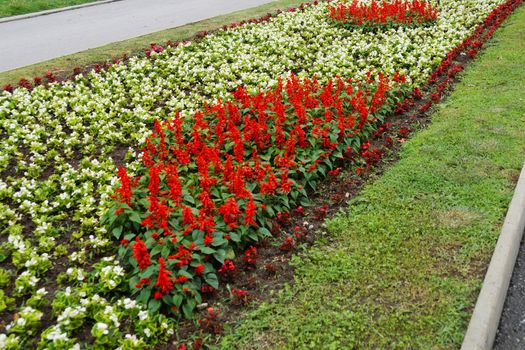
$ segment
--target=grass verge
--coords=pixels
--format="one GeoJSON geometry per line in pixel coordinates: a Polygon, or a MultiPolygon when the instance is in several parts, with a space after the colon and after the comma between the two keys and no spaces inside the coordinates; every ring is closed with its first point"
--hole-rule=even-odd
{"type": "Polygon", "coordinates": [[[6,17],[30,13],[47,10],[64,7],[82,4],[96,1],[98,0],[0,0],[0,17],[6,17]]]}
{"type": "MultiPolygon", "coordinates": [[[[305,0],[277,0],[270,3],[197,22],[131,39],[126,40],[91,49],[74,54],[60,57],[51,60],[4,72],[0,72],[0,87],[6,84],[11,84],[16,85],[20,79],[24,78],[31,79],[35,76],[41,76],[48,70],[54,72],[59,76],[70,75],[75,67],[86,67],[100,62],[104,62],[120,57],[125,53],[129,56],[139,54],[152,43],[163,44],[169,40],[176,41],[184,40],[192,37],[197,33],[205,30],[210,31],[222,27],[223,25],[248,19],[261,17],[270,12],[300,5],[305,0]]],[[[0,0],[1,4],[5,0],[0,0]]]]}
{"type": "Polygon", "coordinates": [[[264,349],[298,349],[303,348],[344,349],[457,349],[461,343],[509,202],[524,159],[525,149],[525,72],[522,68],[525,63],[525,7],[516,11],[488,44],[486,49],[468,69],[453,93],[435,112],[431,126],[406,143],[400,155],[401,159],[350,203],[348,210],[326,223],[330,234],[319,240],[307,253],[294,257],[296,283],[282,291],[277,302],[262,305],[246,316],[240,324],[222,339],[222,348],[264,349]]]}

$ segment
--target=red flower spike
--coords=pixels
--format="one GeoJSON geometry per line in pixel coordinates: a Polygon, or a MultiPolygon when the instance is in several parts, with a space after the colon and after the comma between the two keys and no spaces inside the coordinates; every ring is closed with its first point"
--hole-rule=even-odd
{"type": "Polygon", "coordinates": [[[132,190],[132,183],[130,177],[128,176],[125,168],[119,165],[118,172],[118,176],[120,179],[121,185],[116,191],[117,199],[120,203],[124,203],[131,207],[131,200],[133,195],[132,190]]]}
{"type": "Polygon", "coordinates": [[[245,224],[248,226],[258,226],[256,222],[255,221],[255,216],[257,208],[257,207],[254,202],[253,197],[250,197],[250,199],[247,204],[246,206],[245,213],[245,224]]]}
{"type": "Polygon", "coordinates": [[[213,242],[213,236],[208,234],[204,237],[204,244],[208,246],[212,244],[213,242]]]}
{"type": "Polygon", "coordinates": [[[133,256],[137,262],[138,264],[138,268],[142,270],[146,269],[147,267],[151,265],[150,256],[147,248],[144,242],[138,237],[136,237],[135,242],[132,246],[133,256]]]}
{"type": "Polygon", "coordinates": [[[205,267],[203,265],[199,264],[195,267],[195,272],[197,276],[203,275],[202,274],[203,272],[205,267]]]}
{"type": "Polygon", "coordinates": [[[173,280],[170,276],[171,271],[166,269],[166,264],[163,258],[161,256],[158,261],[159,263],[159,271],[157,276],[157,280],[154,287],[157,287],[161,297],[169,293],[174,289],[173,280]]]}

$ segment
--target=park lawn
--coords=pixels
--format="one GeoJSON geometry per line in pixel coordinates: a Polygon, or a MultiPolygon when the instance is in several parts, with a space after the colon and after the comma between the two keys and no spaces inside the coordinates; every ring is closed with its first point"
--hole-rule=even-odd
{"type": "Polygon", "coordinates": [[[335,349],[456,349],[460,346],[516,182],[525,157],[525,72],[522,68],[525,64],[525,8],[521,7],[507,21],[488,44],[486,50],[469,66],[452,94],[438,106],[432,118],[432,124],[404,145],[399,161],[351,202],[348,210],[327,222],[328,233],[305,253],[294,257],[295,283],[283,289],[275,303],[262,305],[250,313],[222,339],[221,348],[264,349],[293,349],[312,348],[335,349]]]}
{"type": "Polygon", "coordinates": [[[94,2],[98,0],[0,0],[0,18],[31,13],[41,11],[77,5],[85,3],[94,2]]]}
{"type": "MultiPolygon", "coordinates": [[[[0,87],[9,84],[16,85],[20,79],[25,78],[30,80],[35,76],[41,76],[47,71],[51,71],[60,77],[71,75],[76,67],[87,67],[98,63],[105,62],[119,58],[125,54],[129,56],[144,55],[144,49],[155,43],[164,45],[169,40],[174,42],[193,38],[198,32],[215,30],[227,24],[264,16],[269,12],[273,12],[300,5],[305,0],[276,0],[269,3],[255,7],[219,16],[193,23],[114,43],[73,54],[60,57],[46,61],[0,73],[0,87]]],[[[0,9],[4,3],[21,2],[17,0],[0,0],[0,9]]],[[[23,2],[32,3],[32,0],[23,0],[23,2]]],[[[84,0],[74,0],[80,2],[87,2],[84,0]]],[[[0,18],[3,15],[0,10],[0,18]]],[[[69,1],[73,0],[63,0],[65,2],[69,1]]]]}

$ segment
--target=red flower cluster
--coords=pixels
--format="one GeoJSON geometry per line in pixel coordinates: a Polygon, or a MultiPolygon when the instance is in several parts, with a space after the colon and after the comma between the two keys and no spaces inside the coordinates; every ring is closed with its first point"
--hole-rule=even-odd
{"type": "Polygon", "coordinates": [[[119,165],[118,172],[118,176],[120,180],[121,187],[116,190],[116,198],[120,203],[124,203],[131,207],[132,191],[132,183],[127,173],[125,168],[119,165]]]}
{"type": "Polygon", "coordinates": [[[234,261],[229,260],[225,260],[221,267],[218,271],[220,273],[225,273],[229,271],[233,271],[235,270],[235,266],[233,262],[234,261]]]}
{"type": "MultiPolygon", "coordinates": [[[[169,304],[169,309],[186,311],[197,304],[204,285],[218,288],[218,272],[224,280],[230,278],[235,267],[231,260],[225,260],[227,252],[239,244],[257,240],[270,233],[268,229],[273,216],[282,224],[290,220],[289,210],[306,194],[305,187],[315,188],[317,182],[326,175],[337,176],[341,169],[334,167],[336,161],[342,161],[346,149],[359,156],[359,145],[371,136],[386,115],[394,110],[399,95],[403,95],[403,78],[397,74],[393,82],[381,75],[374,77],[370,76],[364,81],[358,82],[336,78],[323,85],[315,79],[300,80],[293,76],[269,91],[251,94],[241,86],[232,95],[232,101],[208,104],[191,117],[176,116],[163,122],[155,121],[152,133],[147,139],[142,150],[142,166],[137,169],[139,176],[131,179],[124,168],[119,168],[120,187],[116,191],[114,213],[122,213],[110,223],[116,236],[126,231],[125,240],[136,240],[131,248],[121,245],[121,252],[125,257],[130,248],[139,266],[134,272],[137,279],[144,276],[143,270],[149,267],[158,272],[151,286],[140,283],[140,289],[151,288],[153,297],[169,304]],[[176,298],[163,298],[173,294],[176,298]],[[187,302],[191,307],[181,307],[187,302]]],[[[245,252],[244,259],[247,265],[255,265],[257,261],[256,248],[252,247],[245,252]]],[[[289,250],[296,243],[292,240],[282,249],[289,250]]]]}
{"type": "MultiPolygon", "coordinates": [[[[173,286],[174,279],[170,277],[171,271],[166,269],[166,263],[161,256],[158,261],[159,263],[159,268],[157,280],[154,286],[158,288],[158,292],[155,293],[155,299],[159,299],[170,292],[170,291],[174,289],[174,284],[173,286]]],[[[184,281],[177,280],[179,283],[184,281]]]]}
{"type": "Polygon", "coordinates": [[[236,304],[237,305],[249,303],[252,299],[248,291],[240,289],[234,288],[231,292],[233,297],[232,304],[236,304]]]}
{"type": "Polygon", "coordinates": [[[135,241],[137,242],[132,245],[133,256],[137,262],[139,270],[143,270],[145,269],[151,265],[150,256],[150,255],[147,248],[145,244],[140,238],[141,237],[136,237],[135,241]]]}
{"type": "Polygon", "coordinates": [[[256,265],[257,261],[257,250],[255,247],[251,246],[245,251],[245,255],[244,259],[247,264],[250,265],[256,265]]]}
{"type": "Polygon", "coordinates": [[[411,25],[421,25],[431,23],[437,19],[437,12],[430,2],[415,0],[408,2],[397,0],[390,2],[377,2],[373,0],[370,5],[366,5],[355,0],[350,4],[344,3],[333,6],[329,6],[329,17],[335,23],[351,27],[356,26],[369,27],[388,26],[411,25]]]}
{"type": "Polygon", "coordinates": [[[295,245],[295,243],[294,239],[290,236],[288,237],[286,237],[283,243],[279,248],[282,251],[291,251],[295,245]]]}

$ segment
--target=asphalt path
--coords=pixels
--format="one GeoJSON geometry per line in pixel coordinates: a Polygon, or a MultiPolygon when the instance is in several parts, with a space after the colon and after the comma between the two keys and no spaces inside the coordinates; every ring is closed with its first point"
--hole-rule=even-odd
{"type": "Polygon", "coordinates": [[[8,22],[0,23],[0,71],[6,71],[70,54],[162,30],[171,28],[267,3],[273,0],[123,0],[115,2],[108,3],[8,22]]]}
{"type": "Polygon", "coordinates": [[[494,350],[510,350],[525,349],[525,241],[522,241],[508,291],[494,345],[494,350]]]}

